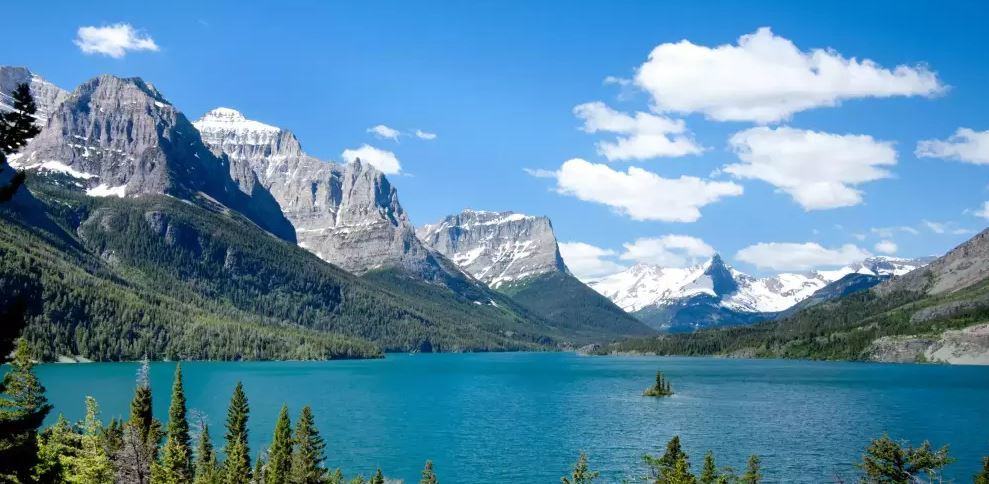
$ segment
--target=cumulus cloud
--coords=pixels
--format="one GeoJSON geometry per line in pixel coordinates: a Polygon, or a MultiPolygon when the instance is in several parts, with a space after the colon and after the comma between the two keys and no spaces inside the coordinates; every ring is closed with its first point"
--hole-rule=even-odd
{"type": "Polygon", "coordinates": [[[729,141],[733,150],[744,163],[727,165],[723,170],[740,178],[759,179],[774,185],[788,194],[806,210],[829,209],[856,205],[862,202],[862,192],[855,185],[892,176],[884,167],[895,165],[898,156],[889,142],[878,141],[867,135],[842,135],[783,127],[775,128],[755,127],[734,134],[729,141]]]}
{"type": "Polygon", "coordinates": [[[429,132],[424,131],[416,128],[415,132],[415,136],[420,139],[427,140],[433,140],[437,138],[437,134],[429,132]]]}
{"type": "Polygon", "coordinates": [[[898,249],[897,244],[890,240],[883,240],[875,244],[874,249],[878,252],[883,254],[892,255],[896,253],[898,249]]]}
{"type": "Polygon", "coordinates": [[[918,143],[915,152],[916,156],[923,157],[950,159],[976,164],[989,164],[989,130],[980,132],[967,128],[959,128],[953,135],[946,140],[925,140],[918,143]]]}
{"type": "Polygon", "coordinates": [[[640,238],[630,243],[623,244],[625,251],[621,254],[620,259],[669,267],[682,267],[696,263],[702,259],[706,259],[714,255],[715,249],[700,239],[692,236],[672,234],[654,238],[640,238]]]}
{"type": "Polygon", "coordinates": [[[366,131],[381,139],[388,139],[393,141],[397,141],[402,132],[383,124],[380,124],[367,129],[366,131]]]}
{"type": "Polygon", "coordinates": [[[619,134],[615,141],[604,141],[597,143],[598,151],[610,161],[625,160],[642,160],[660,157],[675,157],[702,153],[703,148],[690,137],[683,120],[678,120],[643,112],[637,112],[632,115],[615,110],[601,102],[592,102],[579,105],[574,108],[574,114],[584,122],[582,129],[587,133],[607,132],[619,134]]]}
{"type": "Polygon", "coordinates": [[[557,183],[556,190],[562,194],[573,196],[581,200],[603,204],[635,220],[652,220],[672,222],[693,222],[701,217],[700,208],[726,197],[742,195],[742,186],[732,182],[714,182],[695,177],[664,178],[654,173],[635,167],[629,167],[627,171],[614,170],[606,164],[595,164],[576,158],[566,161],[553,175],[557,183]]]}
{"type": "Polygon", "coordinates": [[[120,23],[112,25],[99,27],[91,26],[80,27],[77,31],[77,36],[74,42],[84,54],[101,54],[116,58],[122,58],[130,51],[158,51],[159,47],[149,35],[140,33],[130,25],[125,23],[120,23]]]}
{"type": "Polygon", "coordinates": [[[797,112],[817,107],[834,106],[846,99],[900,96],[934,96],[945,89],[935,74],[922,65],[909,66],[901,65],[889,70],[868,59],[847,58],[832,49],[800,50],[792,41],[776,35],[767,27],[739,38],[737,44],[708,47],[694,44],[687,40],[661,44],[653,49],[648,59],[638,70],[635,83],[651,95],[655,109],[662,112],[701,113],[712,119],[722,121],[752,121],[760,123],[778,122],[797,112]]]}
{"type": "Polygon", "coordinates": [[[345,162],[351,163],[358,159],[363,162],[370,164],[383,173],[388,174],[397,174],[401,172],[401,166],[399,161],[395,154],[389,151],[379,149],[369,145],[365,144],[360,147],[355,149],[347,149],[343,151],[342,157],[345,162]]]}
{"type": "Polygon", "coordinates": [[[616,255],[615,251],[598,247],[593,245],[581,242],[563,242],[558,245],[565,263],[572,273],[579,279],[584,280],[614,273],[622,270],[626,267],[607,259],[616,255]]]}
{"type": "Polygon", "coordinates": [[[771,242],[769,243],[758,243],[739,250],[735,257],[738,260],[752,264],[760,268],[779,270],[803,271],[821,267],[831,267],[849,264],[863,259],[872,255],[867,251],[852,244],[846,244],[840,247],[832,249],[826,248],[816,243],[783,243],[771,242]]]}

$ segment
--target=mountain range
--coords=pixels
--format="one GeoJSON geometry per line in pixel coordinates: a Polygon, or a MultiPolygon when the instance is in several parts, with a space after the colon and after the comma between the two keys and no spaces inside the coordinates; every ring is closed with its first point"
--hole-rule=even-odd
{"type": "MultiPolygon", "coordinates": [[[[522,291],[487,283],[419,237],[399,201],[397,191],[382,173],[360,160],[340,165],[307,155],[292,132],[250,119],[229,108],[216,108],[192,123],[151,84],[141,79],[99,76],[66,93],[25,69],[1,67],[5,95],[19,82],[29,82],[45,117],[42,132],[10,160],[14,166],[31,174],[26,190],[1,209],[0,277],[6,287],[20,287],[5,296],[5,305],[26,305],[27,337],[46,359],[64,356],[102,360],[171,356],[220,359],[357,356],[375,354],[372,350],[465,351],[556,347],[647,333],[651,330],[569,275],[561,261],[552,276],[536,271],[512,282],[530,284],[542,275],[554,305],[533,304],[522,291]],[[223,336],[224,343],[199,351],[193,341],[205,332],[223,336]],[[559,307],[594,308],[594,314],[579,320],[559,307]],[[299,351],[292,350],[286,340],[307,342],[299,351]],[[71,281],[57,278],[58,273],[78,273],[71,281]],[[93,304],[105,289],[104,303],[93,304]]],[[[551,252],[560,258],[550,230],[551,252]]]]}

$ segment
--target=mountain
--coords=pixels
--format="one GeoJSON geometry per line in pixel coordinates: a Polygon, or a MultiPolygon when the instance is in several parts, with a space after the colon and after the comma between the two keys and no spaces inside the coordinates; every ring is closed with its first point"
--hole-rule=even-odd
{"type": "Polygon", "coordinates": [[[91,196],[133,197],[152,194],[167,195],[205,205],[216,204],[243,214],[259,226],[282,239],[295,241],[295,232],[270,193],[260,187],[247,188],[231,179],[229,159],[216,156],[203,144],[199,131],[151,85],[138,78],[121,78],[103,75],[82,84],[57,105],[49,117],[42,132],[19,153],[10,157],[12,164],[24,170],[56,172],[68,175],[91,196]]]}
{"type": "Polygon", "coordinates": [[[13,103],[11,95],[19,84],[28,83],[37,108],[36,118],[38,125],[42,126],[46,124],[48,118],[62,101],[69,96],[68,92],[47,81],[23,67],[0,66],[0,110],[11,108],[13,103]]]}
{"type": "MultiPolygon", "coordinates": [[[[252,183],[254,178],[273,195],[285,216],[294,227],[298,243],[322,259],[355,274],[364,274],[373,270],[397,269],[424,281],[440,283],[452,288],[479,286],[440,255],[424,246],[415,236],[415,230],[399,201],[397,191],[383,174],[372,166],[359,160],[352,163],[338,164],[322,161],[305,153],[298,139],[290,131],[246,118],[237,110],[217,107],[193,123],[211,150],[218,156],[225,156],[244,169],[232,175],[243,185],[252,183]]],[[[475,292],[484,292],[482,288],[474,287],[475,292]]]]}
{"type": "Polygon", "coordinates": [[[417,231],[418,237],[428,246],[447,257],[472,276],[507,295],[522,306],[572,334],[606,336],[610,337],[651,334],[651,330],[571,275],[563,262],[550,220],[546,217],[531,216],[512,212],[498,212],[465,210],[459,214],[448,216],[438,223],[424,226],[417,231]]]}
{"type": "MultiPolygon", "coordinates": [[[[891,361],[933,361],[989,364],[989,325],[984,324],[989,316],[989,230],[986,230],[937,259],[908,273],[891,277],[866,290],[853,290],[856,284],[871,284],[873,280],[847,275],[830,287],[835,293],[776,320],[743,327],[723,328],[655,338],[630,340],[600,349],[602,353],[631,351],[664,354],[715,354],[744,356],[891,361]]],[[[877,269],[896,272],[905,271],[909,264],[901,260],[886,260],[877,269]]]]}
{"type": "Polygon", "coordinates": [[[624,271],[591,281],[588,285],[655,328],[671,332],[680,332],[718,326],[747,324],[766,319],[795,305],[848,274],[860,274],[878,277],[904,274],[926,263],[924,259],[911,260],[887,257],[875,257],[834,270],[803,273],[783,273],[761,278],[752,277],[729,266],[718,254],[704,263],[684,268],[668,268],[645,264],[637,264],[624,271]]]}

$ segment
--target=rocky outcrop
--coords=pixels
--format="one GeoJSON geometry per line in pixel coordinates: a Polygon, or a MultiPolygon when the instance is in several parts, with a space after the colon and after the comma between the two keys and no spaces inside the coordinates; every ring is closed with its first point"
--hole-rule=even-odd
{"type": "Polygon", "coordinates": [[[38,127],[45,127],[48,119],[62,101],[69,96],[68,92],[36,75],[25,67],[0,66],[0,110],[10,108],[12,104],[11,95],[19,84],[28,83],[37,108],[36,117],[38,127]]]}
{"type": "Polygon", "coordinates": [[[427,245],[448,257],[464,270],[495,289],[503,284],[551,272],[568,272],[561,256],[551,222],[547,217],[530,216],[512,212],[498,212],[466,210],[458,214],[449,216],[437,223],[421,227],[417,232],[418,237],[427,245]]]}
{"type": "Polygon", "coordinates": [[[359,160],[343,165],[322,161],[306,154],[296,136],[287,130],[248,119],[239,112],[228,108],[216,108],[193,123],[215,154],[229,157],[233,166],[244,167],[232,175],[242,186],[252,184],[254,174],[261,185],[272,194],[285,215],[295,228],[298,244],[325,260],[357,274],[380,268],[397,267],[424,280],[435,281],[463,277],[457,269],[420,243],[407,214],[399,202],[397,191],[383,174],[370,165],[359,160]]]}
{"type": "Polygon", "coordinates": [[[207,204],[218,203],[243,215],[278,237],[294,241],[295,233],[272,196],[262,187],[232,179],[230,174],[235,171],[226,157],[214,155],[204,144],[193,125],[151,85],[138,78],[121,78],[105,75],[86,82],[60,103],[51,115],[45,128],[14,159],[20,168],[59,172],[69,175],[92,196],[135,196],[162,194],[207,204]]]}
{"type": "Polygon", "coordinates": [[[926,266],[923,270],[915,271],[905,276],[875,287],[877,294],[884,295],[899,291],[921,293],[932,295],[951,293],[971,286],[989,277],[989,229],[983,231],[926,266]]]}
{"type": "Polygon", "coordinates": [[[866,352],[867,359],[874,361],[903,363],[910,362],[927,362],[974,365],[989,365],[989,324],[984,323],[957,330],[947,330],[939,336],[930,337],[920,336],[888,336],[876,339],[866,352]]]}

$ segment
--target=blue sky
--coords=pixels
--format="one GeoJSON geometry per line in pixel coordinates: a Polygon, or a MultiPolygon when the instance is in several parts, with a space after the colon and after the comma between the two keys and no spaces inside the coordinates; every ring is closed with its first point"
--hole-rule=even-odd
{"type": "MultiPolygon", "coordinates": [[[[193,120],[215,106],[233,107],[251,118],[294,130],[310,154],[339,161],[344,150],[367,144],[396,154],[403,173],[390,176],[415,224],[429,223],[463,208],[516,211],[550,216],[561,242],[581,242],[608,251],[567,262],[598,272],[639,261],[687,263],[714,248],[743,271],[766,272],[832,265],[859,252],[881,253],[876,244],[888,240],[883,250],[908,257],[942,253],[985,227],[987,220],[976,215],[989,197],[989,165],[967,151],[967,161],[914,155],[919,140],[946,140],[962,126],[979,135],[989,129],[989,52],[989,8],[982,2],[830,2],[812,9],[802,2],[615,2],[118,2],[14,2],[5,6],[5,17],[26,19],[4,25],[8,42],[0,43],[0,64],[24,65],[66,89],[100,73],[144,77],[193,120]],[[700,82],[650,88],[635,84],[636,73],[656,46],[688,40],[702,57],[722,45],[738,47],[739,37],[770,27],[766,39],[792,43],[803,56],[821,48],[840,59],[871,60],[876,71],[904,68],[933,75],[937,93],[926,92],[923,80],[903,81],[913,94],[888,96],[895,83],[874,82],[860,94],[839,97],[835,106],[795,108],[773,120],[720,120],[693,86],[726,104],[741,85],[757,89],[779,77],[768,69],[729,68],[716,79],[696,71],[700,82]],[[700,205],[697,219],[634,205],[635,217],[601,201],[622,194],[611,190],[590,201],[562,192],[558,169],[575,157],[603,172],[628,175],[631,166],[663,178],[697,177],[700,183],[733,184],[742,192],[700,205]],[[766,129],[770,163],[806,164],[808,174],[861,147],[865,157],[848,161],[852,179],[872,169],[871,181],[845,183],[861,200],[837,195],[844,207],[819,201],[801,203],[790,191],[759,176],[741,176],[725,166],[745,164],[739,154],[751,145],[730,145],[733,134],[766,129]],[[630,133],[588,132],[573,108],[596,100],[621,113],[638,113],[681,124],[681,132],[660,134],[670,139],[683,135],[702,153],[608,161],[595,145],[630,133]],[[158,51],[129,50],[121,57],[82,52],[75,42],[80,26],[101,27],[125,22],[153,40],[158,51]],[[808,154],[778,153],[781,138],[787,128],[799,137],[811,131],[831,135],[808,154]],[[377,138],[366,130],[380,123],[407,133],[419,129],[438,135],[429,141],[404,134],[396,141],[377,138]],[[533,176],[523,169],[549,171],[552,177],[533,176]],[[610,76],[628,81],[625,86],[604,81],[610,76]],[[687,243],[667,235],[691,236],[687,243]]],[[[824,87],[842,90],[841,70],[824,87]]],[[[672,60],[660,66],[660,76],[680,68],[672,60]]]]}

